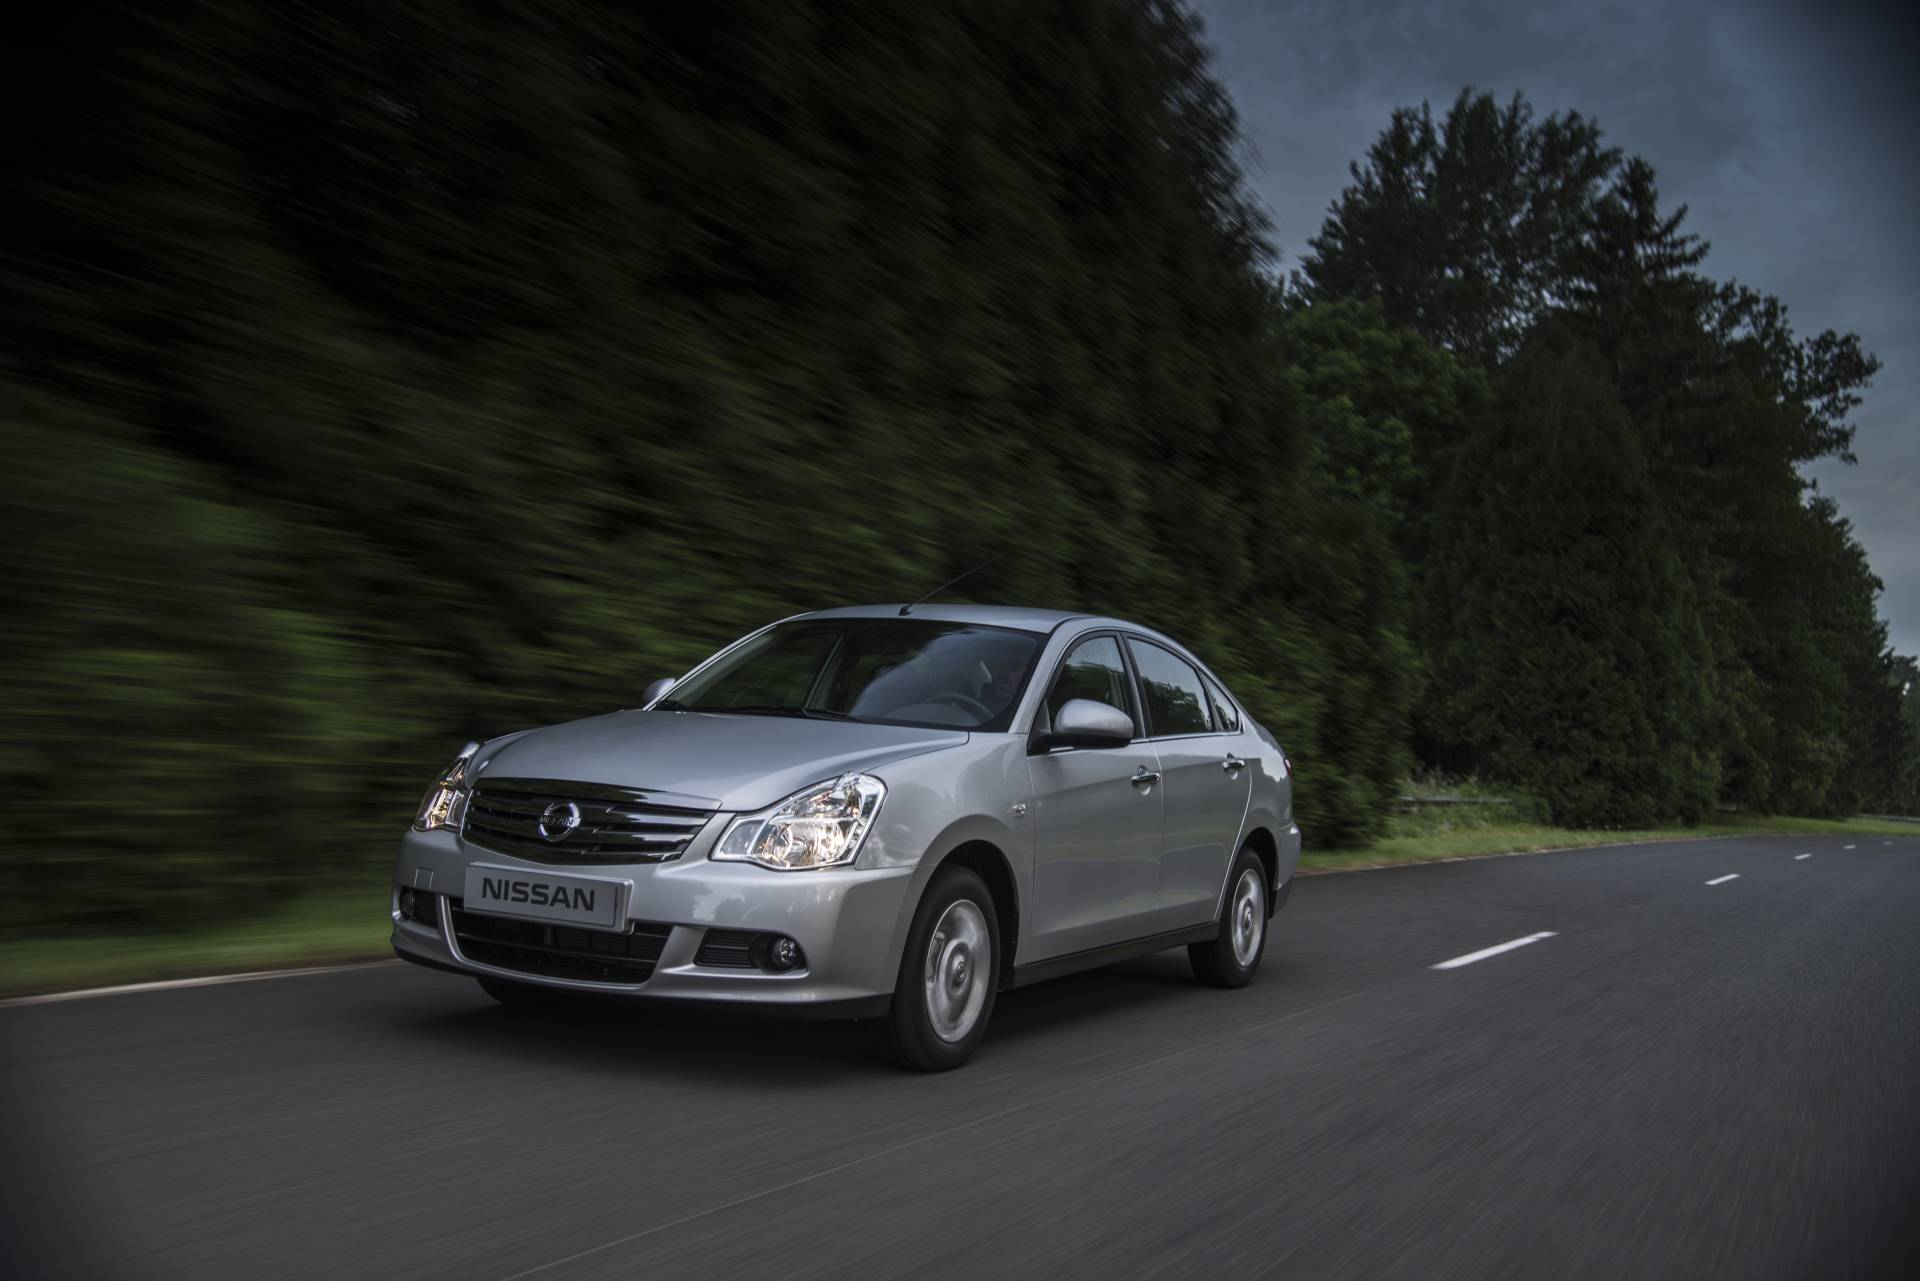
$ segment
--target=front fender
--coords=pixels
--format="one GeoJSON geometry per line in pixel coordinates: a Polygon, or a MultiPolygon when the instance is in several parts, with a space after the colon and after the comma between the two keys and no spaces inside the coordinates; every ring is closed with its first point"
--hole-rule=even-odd
{"type": "MultiPolygon", "coordinates": [[[[876,833],[880,848],[862,851],[861,864],[874,854],[875,865],[912,863],[914,870],[888,949],[889,971],[897,973],[913,918],[935,872],[956,849],[977,842],[991,845],[1007,857],[1018,902],[1024,903],[1029,895],[1034,839],[1032,820],[1024,812],[1032,797],[1023,736],[975,734],[968,745],[904,760],[877,773],[888,786],[888,795],[876,833]]],[[[1013,950],[1017,954],[1026,940],[1015,937],[1013,950]]],[[[1026,913],[1019,912],[1021,932],[1025,930],[1026,913]]]]}

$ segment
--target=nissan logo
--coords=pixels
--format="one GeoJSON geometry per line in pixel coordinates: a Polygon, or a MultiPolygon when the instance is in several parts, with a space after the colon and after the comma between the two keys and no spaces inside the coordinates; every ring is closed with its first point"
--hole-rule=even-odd
{"type": "Polygon", "coordinates": [[[562,801],[549,804],[542,813],[537,824],[540,835],[549,842],[559,842],[579,826],[581,819],[579,808],[575,803],[562,801]]]}

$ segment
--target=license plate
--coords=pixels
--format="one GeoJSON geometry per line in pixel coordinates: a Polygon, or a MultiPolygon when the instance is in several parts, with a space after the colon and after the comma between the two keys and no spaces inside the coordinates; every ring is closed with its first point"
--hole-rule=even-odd
{"type": "Polygon", "coordinates": [[[615,930],[624,926],[625,902],[632,882],[527,871],[522,869],[473,864],[466,871],[463,907],[469,911],[615,930]]]}

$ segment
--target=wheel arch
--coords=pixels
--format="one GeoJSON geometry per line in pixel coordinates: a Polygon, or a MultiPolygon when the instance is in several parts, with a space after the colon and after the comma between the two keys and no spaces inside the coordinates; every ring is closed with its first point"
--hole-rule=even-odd
{"type": "Polygon", "coordinates": [[[1019,950],[1026,885],[1021,864],[1016,861],[1019,834],[1004,824],[976,815],[950,824],[931,842],[916,868],[909,893],[910,909],[900,914],[890,952],[895,971],[902,962],[907,935],[938,869],[951,864],[972,869],[987,885],[999,927],[1001,956],[997,966],[1004,986],[1019,950]]]}
{"type": "Polygon", "coordinates": [[[1249,830],[1243,842],[1243,848],[1252,848],[1262,865],[1267,883],[1267,895],[1268,917],[1272,916],[1276,910],[1279,882],[1279,855],[1277,842],[1271,830],[1264,826],[1255,826],[1249,830]]]}
{"type": "Polygon", "coordinates": [[[999,929],[1001,955],[998,959],[999,985],[1005,987],[1010,980],[1017,952],[1020,932],[1020,897],[1011,862],[1003,850],[989,840],[975,837],[953,847],[939,859],[934,871],[947,866],[967,867],[982,879],[993,899],[993,906],[999,929]]]}

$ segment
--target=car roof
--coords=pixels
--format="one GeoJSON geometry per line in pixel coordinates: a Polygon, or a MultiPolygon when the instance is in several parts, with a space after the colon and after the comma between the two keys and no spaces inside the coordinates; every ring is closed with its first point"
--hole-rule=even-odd
{"type": "MultiPolygon", "coordinates": [[[[926,603],[911,606],[910,618],[994,626],[1047,634],[1064,622],[1090,616],[1077,612],[1014,606],[926,603]]],[[[817,611],[798,616],[807,619],[857,618],[896,618],[901,616],[902,603],[849,606],[817,611]]]]}
{"type": "MultiPolygon", "coordinates": [[[[916,619],[993,626],[1046,634],[1069,622],[1086,624],[1075,631],[1104,627],[1127,630],[1170,643],[1178,650],[1185,647],[1156,629],[1125,619],[1073,611],[1014,606],[927,603],[912,605],[910,617],[916,619]]],[[[901,604],[879,604],[840,607],[795,616],[806,619],[857,618],[900,618],[901,604]]]]}

